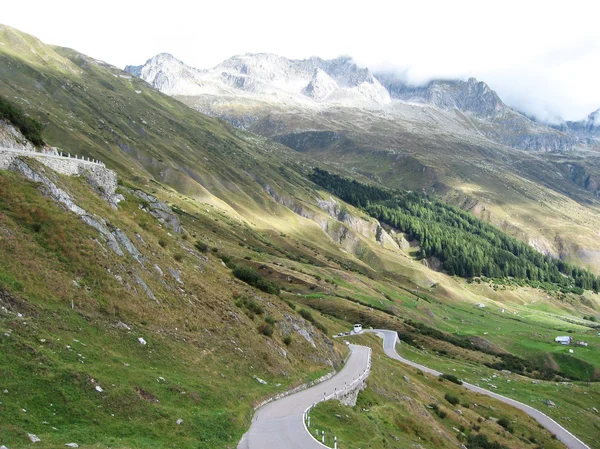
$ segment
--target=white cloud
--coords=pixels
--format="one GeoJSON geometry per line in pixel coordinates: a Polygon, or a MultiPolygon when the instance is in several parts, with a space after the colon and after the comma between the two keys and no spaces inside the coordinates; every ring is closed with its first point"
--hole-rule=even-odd
{"type": "Polygon", "coordinates": [[[536,114],[561,115],[568,119],[579,119],[600,106],[600,27],[596,24],[600,8],[595,1],[511,0],[488,2],[464,0],[419,2],[372,0],[368,2],[309,0],[294,3],[268,0],[219,2],[157,1],[117,1],[89,2],[58,0],[50,2],[21,0],[3,5],[0,21],[35,35],[46,42],[70,47],[119,66],[139,63],[159,52],[170,52],[187,63],[199,67],[210,67],[235,54],[250,52],[271,52],[294,58],[302,58],[314,55],[329,58],[344,54],[352,55],[358,62],[372,68],[384,65],[402,68],[410,81],[419,82],[438,77],[476,77],[488,82],[510,104],[536,114]]]}

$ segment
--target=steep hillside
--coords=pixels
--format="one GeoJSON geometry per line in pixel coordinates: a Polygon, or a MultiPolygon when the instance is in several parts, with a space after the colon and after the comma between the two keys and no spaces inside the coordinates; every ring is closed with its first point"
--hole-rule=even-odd
{"type": "Polygon", "coordinates": [[[600,223],[598,219],[598,158],[596,153],[580,146],[580,139],[531,120],[506,106],[490,87],[473,79],[466,81],[434,81],[423,87],[409,86],[397,77],[389,74],[371,74],[365,69],[360,70],[347,57],[325,62],[316,58],[300,62],[263,54],[232,58],[211,70],[194,70],[163,55],[151,59],[144,65],[127,69],[201,112],[220,117],[239,127],[263,135],[327,164],[335,165],[341,170],[362,175],[388,186],[427,191],[468,210],[542,251],[599,271],[600,247],[596,238],[600,223]],[[359,101],[341,102],[336,100],[336,86],[347,84],[359,75],[367,81],[371,77],[388,90],[392,102],[380,101],[366,105],[359,101]],[[243,79],[242,84],[228,83],[221,79],[226,74],[243,79]],[[199,88],[191,90],[185,88],[192,78],[199,88]],[[216,90],[204,89],[209,85],[223,86],[216,90]],[[305,68],[316,66],[318,70],[311,72],[305,68]]]}
{"type": "MultiPolygon", "coordinates": [[[[73,441],[83,448],[234,447],[250,423],[254,406],[265,399],[341,367],[347,348],[333,336],[357,322],[399,330],[409,356],[480,378],[503,376],[502,369],[513,371],[499,389],[538,408],[548,399],[559,405],[544,411],[587,441],[593,441],[600,424],[594,408],[600,400],[597,325],[600,309],[597,295],[588,290],[580,294],[519,285],[506,279],[477,278],[470,282],[448,274],[431,260],[421,259],[419,244],[316,185],[309,177],[315,167],[344,172],[344,164],[320,162],[309,138],[305,154],[204,116],[120,70],[68,49],[52,47],[13,29],[1,27],[0,36],[0,95],[45,125],[42,138],[61,151],[101,160],[120,177],[116,192],[88,181],[86,175],[71,177],[58,174],[23,154],[0,171],[0,392],[0,443],[10,449],[30,446],[29,432],[42,440],[39,447],[58,448],[73,441]],[[590,343],[571,354],[552,339],[563,332],[590,343]]],[[[419,376],[377,361],[375,376],[359,405],[347,411],[352,420],[360,418],[367,403],[375,406],[374,424],[383,430],[374,447],[393,447],[400,440],[430,448],[464,443],[452,427],[456,422],[472,435],[500,429],[491,422],[466,430],[478,417],[469,412],[440,423],[425,390],[439,402],[450,389],[445,382],[418,380],[414,392],[383,378],[388,369],[396,375],[419,376]],[[393,409],[394,420],[402,419],[396,397],[408,396],[425,419],[415,429],[394,424],[390,433],[382,421],[382,410],[393,409]]],[[[525,422],[516,426],[519,433],[492,438],[515,447],[530,447],[530,441],[551,441],[549,433],[525,422]]],[[[316,133],[324,149],[355,140],[353,133],[316,133]]],[[[414,156],[404,167],[407,183],[429,174],[414,156]]],[[[24,145],[24,137],[3,124],[0,135],[24,145]]],[[[289,115],[290,126],[307,119],[301,114],[289,115]]],[[[332,82],[319,74],[315,84],[325,88],[332,82]]],[[[383,173],[383,162],[373,159],[367,163],[383,173]]],[[[323,115],[325,125],[336,117],[323,115]]],[[[438,125],[430,135],[443,131],[438,125]]]]}

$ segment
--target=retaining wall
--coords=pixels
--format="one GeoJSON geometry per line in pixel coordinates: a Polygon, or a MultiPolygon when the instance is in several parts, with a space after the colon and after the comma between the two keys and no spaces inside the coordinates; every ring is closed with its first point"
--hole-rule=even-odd
{"type": "Polygon", "coordinates": [[[13,161],[17,158],[22,157],[33,158],[56,172],[69,176],[76,175],[85,177],[98,187],[103,189],[106,194],[110,195],[114,194],[117,187],[117,174],[113,170],[107,169],[103,163],[98,161],[86,160],[82,157],[67,155],[59,156],[61,155],[48,154],[30,151],[24,151],[6,148],[0,148],[0,169],[8,169],[13,161]]]}

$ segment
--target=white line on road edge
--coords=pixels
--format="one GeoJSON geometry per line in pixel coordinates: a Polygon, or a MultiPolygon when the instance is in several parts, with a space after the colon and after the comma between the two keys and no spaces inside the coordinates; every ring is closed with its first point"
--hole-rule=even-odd
{"type": "MultiPolygon", "coordinates": [[[[369,349],[367,365],[364,372],[341,392],[336,391],[320,400],[319,402],[323,402],[332,399],[339,394],[343,395],[347,389],[352,387],[352,385],[365,379],[369,376],[371,367],[371,356],[372,350],[369,346],[369,349]]],[[[302,417],[305,430],[318,445],[328,449],[332,449],[330,447],[325,445],[319,441],[314,437],[310,431],[307,426],[306,420],[307,414],[317,403],[315,403],[308,407],[303,413],[302,417]]]]}

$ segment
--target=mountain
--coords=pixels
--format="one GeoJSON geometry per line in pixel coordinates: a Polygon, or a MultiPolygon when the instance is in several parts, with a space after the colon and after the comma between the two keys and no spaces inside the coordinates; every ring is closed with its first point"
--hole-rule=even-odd
{"type": "MultiPolygon", "coordinates": [[[[372,73],[366,68],[359,68],[348,56],[327,61],[315,57],[304,60],[292,60],[272,54],[250,54],[235,56],[208,70],[193,69],[170,55],[162,54],[150,59],[142,66],[127,66],[125,70],[143,79],[166,94],[190,97],[198,97],[195,104],[201,111],[220,115],[213,105],[223,109],[224,97],[232,98],[229,103],[235,103],[237,98],[243,98],[248,105],[257,102],[274,105],[313,109],[319,105],[335,105],[353,108],[379,109],[393,115],[396,111],[393,102],[414,103],[433,106],[451,114],[455,111],[469,114],[472,118],[468,124],[457,124],[467,132],[482,133],[495,142],[521,149],[549,151],[560,151],[570,149],[578,142],[563,132],[535,122],[506,106],[489,86],[472,78],[467,81],[453,80],[434,80],[423,86],[412,86],[393,73],[372,73]],[[209,98],[214,95],[220,98],[209,98]]],[[[246,123],[242,117],[230,120],[235,124],[246,123]]]]}
{"type": "MultiPolygon", "coordinates": [[[[42,138],[54,152],[50,155],[14,154],[14,149],[33,148],[2,107],[0,140],[11,148],[0,152],[0,447],[30,447],[35,434],[40,446],[54,449],[69,446],[122,449],[165,447],[222,449],[236,447],[260,403],[341,369],[348,350],[342,339],[333,337],[357,324],[398,330],[404,355],[473,383],[493,384],[495,391],[537,407],[589,443],[596,436],[600,357],[594,338],[600,310],[598,295],[568,282],[591,277],[588,271],[548,258],[474,217],[490,215],[506,220],[505,231],[520,225],[518,237],[543,251],[567,251],[569,244],[592,250],[599,228],[594,195],[569,180],[567,164],[591,165],[577,155],[535,154],[498,145],[485,137],[463,132],[451,116],[437,107],[405,104],[389,115],[372,101],[356,109],[337,103],[323,106],[300,92],[314,79],[315,92],[331,81],[309,68],[292,96],[314,105],[310,110],[285,102],[276,107],[256,97],[231,112],[272,110],[270,114],[245,121],[272,139],[232,127],[223,120],[208,117],[165,94],[126,72],[74,50],[47,45],[34,37],[0,25],[0,96],[26,116],[43,124],[42,138]],[[435,257],[454,235],[485,241],[492,254],[453,241],[451,248],[463,257],[467,248],[494,273],[514,268],[515,252],[526,253],[530,278],[453,277],[435,257]],[[430,240],[383,215],[381,222],[360,206],[364,199],[405,201],[412,225],[435,230],[430,240]],[[119,182],[99,186],[83,171],[71,176],[65,168],[73,159],[59,156],[60,152],[101,160],[119,182]],[[551,339],[559,331],[591,344],[568,354],[551,339]],[[336,175],[337,190],[314,178],[325,170],[336,175]],[[420,186],[438,197],[396,189],[402,184],[420,186]],[[472,215],[439,200],[470,203],[472,215]],[[545,409],[544,400],[559,405],[545,409]],[[50,156],[60,164],[43,163],[50,156]]],[[[547,449],[564,449],[560,442],[517,410],[385,358],[378,337],[361,334],[347,339],[373,348],[373,367],[355,408],[336,403],[319,404],[311,413],[312,426],[336,435],[341,446],[455,448],[459,443],[522,448],[523,436],[547,449]],[[515,432],[503,430],[500,419],[515,432]]],[[[342,89],[379,89],[365,71],[346,68],[322,70],[342,89]]]]}
{"type": "Polygon", "coordinates": [[[192,96],[209,95],[240,95],[258,100],[265,100],[279,104],[302,105],[309,106],[311,100],[319,102],[350,104],[360,104],[364,106],[372,106],[389,102],[389,95],[383,87],[367,69],[361,69],[348,58],[344,57],[328,61],[317,58],[311,58],[307,60],[290,60],[276,55],[263,53],[235,56],[208,70],[200,70],[192,68],[168,54],[161,54],[149,59],[143,66],[126,66],[126,71],[145,80],[161,91],[170,95],[192,96]]]}
{"type": "Polygon", "coordinates": [[[564,121],[557,125],[552,125],[553,127],[573,136],[582,142],[591,145],[600,145],[600,108],[588,115],[585,119],[578,121],[564,121]]]}
{"type": "MultiPolygon", "coordinates": [[[[240,128],[263,135],[318,160],[396,187],[431,192],[468,209],[546,252],[555,256],[600,267],[600,248],[595,241],[595,223],[600,165],[594,156],[581,157],[567,151],[582,145],[577,137],[534,121],[507,106],[489,86],[476,80],[434,80],[423,86],[410,86],[396,74],[371,72],[356,65],[350,58],[291,60],[271,54],[248,54],[234,57],[209,70],[193,70],[178,60],[176,71],[166,64],[162,73],[170,80],[164,90],[200,112],[221,118],[240,128]],[[577,224],[578,231],[557,233],[544,226],[549,216],[565,224],[564,229],[570,229],[580,208],[588,219],[577,224]],[[524,213],[522,196],[517,192],[525,192],[539,209],[534,213],[524,213]],[[193,77],[195,89],[185,88],[193,77]],[[177,73],[188,73],[189,77],[179,78],[177,73]],[[548,203],[547,198],[556,198],[556,204],[548,203]]],[[[158,74],[163,57],[155,57],[142,66],[126,68],[131,73],[142,73],[145,67],[158,74]]],[[[152,76],[145,80],[160,90],[163,83],[157,83],[152,76]]]]}

